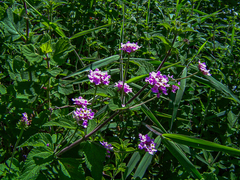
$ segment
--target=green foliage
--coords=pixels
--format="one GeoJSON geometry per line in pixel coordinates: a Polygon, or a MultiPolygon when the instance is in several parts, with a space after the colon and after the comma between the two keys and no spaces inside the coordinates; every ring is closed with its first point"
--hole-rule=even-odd
{"type": "Polygon", "coordinates": [[[0,179],[7,179],[194,179],[218,180],[227,179],[236,179],[240,176],[239,161],[239,120],[240,86],[239,73],[240,69],[239,52],[239,15],[240,5],[239,1],[182,0],[159,1],[155,0],[133,1],[93,1],[60,1],[56,0],[46,1],[19,1],[9,0],[0,2],[0,137],[0,179]],[[168,91],[168,95],[162,94],[158,97],[151,91],[152,87],[144,81],[150,73],[158,70],[171,79],[170,85],[176,85],[176,80],[181,83],[176,93],[168,91]],[[75,110],[82,107],[74,105],[72,99],[81,96],[89,102],[88,108],[93,110],[94,118],[89,120],[86,130],[82,125],[82,120],[76,121],[75,110]],[[138,149],[139,133],[148,134],[155,140],[157,152],[153,155],[138,149]],[[110,84],[97,87],[89,81],[88,73],[97,68],[111,76],[110,84]],[[136,42],[142,48],[131,54],[120,51],[121,43],[136,42]],[[115,82],[122,81],[126,74],[125,81],[133,91],[125,95],[115,87],[115,82]],[[205,62],[212,76],[203,75],[198,67],[198,60],[205,62]],[[19,130],[19,123],[24,124],[23,112],[28,115],[29,125],[19,130]],[[99,142],[111,143],[110,154],[99,142]]]}

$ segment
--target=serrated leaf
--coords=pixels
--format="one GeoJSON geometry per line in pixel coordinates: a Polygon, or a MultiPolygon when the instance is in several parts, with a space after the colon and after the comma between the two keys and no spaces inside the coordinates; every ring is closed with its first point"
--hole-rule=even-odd
{"type": "Polygon", "coordinates": [[[100,180],[102,179],[103,163],[105,159],[105,152],[106,152],[104,148],[99,148],[99,146],[94,144],[87,141],[84,146],[83,149],[86,160],[86,164],[88,168],[91,172],[92,176],[94,179],[95,180],[100,180]]]}
{"type": "Polygon", "coordinates": [[[52,139],[50,134],[46,133],[38,133],[32,136],[26,141],[20,145],[18,146],[21,147],[27,146],[40,147],[47,147],[47,144],[52,144],[52,139]]]}
{"type": "Polygon", "coordinates": [[[42,56],[41,56],[37,53],[36,52],[36,48],[31,44],[29,45],[22,45],[21,48],[23,54],[27,59],[28,61],[32,63],[36,62],[40,62],[42,60],[42,56]]]}
{"type": "Polygon", "coordinates": [[[49,41],[43,44],[42,43],[40,47],[42,51],[45,55],[46,54],[52,52],[51,43],[51,41],[49,41]]]}
{"type": "Polygon", "coordinates": [[[53,160],[53,152],[52,152],[47,149],[43,147],[38,147],[31,150],[31,151],[28,155],[26,160],[24,164],[23,170],[19,179],[26,180],[30,180],[28,179],[34,180],[37,178],[41,170],[51,163],[53,160]]]}
{"type": "Polygon", "coordinates": [[[66,117],[62,117],[54,119],[44,124],[43,126],[56,126],[70,129],[74,129],[74,130],[76,129],[76,125],[75,121],[77,121],[71,116],[64,116],[66,117]]]}
{"type": "Polygon", "coordinates": [[[67,38],[60,38],[57,42],[54,47],[53,60],[59,64],[57,65],[62,65],[65,61],[67,57],[68,53],[74,50],[74,48],[70,43],[69,39],[67,38]]]}

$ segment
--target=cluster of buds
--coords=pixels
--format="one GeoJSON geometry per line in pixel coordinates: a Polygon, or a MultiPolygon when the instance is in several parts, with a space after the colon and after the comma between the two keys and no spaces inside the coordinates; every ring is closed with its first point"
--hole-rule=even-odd
{"type": "Polygon", "coordinates": [[[95,85],[100,85],[102,84],[107,85],[111,82],[109,82],[109,78],[112,77],[106,72],[104,72],[100,71],[97,67],[95,71],[90,70],[90,74],[88,76],[90,80],[91,83],[95,83],[95,85]]]}
{"type": "Polygon", "coordinates": [[[91,111],[93,110],[86,108],[77,108],[76,111],[73,112],[73,116],[77,121],[79,124],[79,121],[82,121],[82,126],[85,128],[87,128],[88,124],[88,120],[91,119],[95,118],[94,117],[94,112],[91,111]]]}
{"type": "MultiPolygon", "coordinates": [[[[149,83],[151,85],[153,85],[152,89],[151,89],[153,93],[157,93],[157,97],[160,97],[161,93],[161,92],[166,95],[169,87],[174,94],[178,88],[179,90],[179,87],[175,85],[170,85],[169,82],[169,77],[172,78],[172,76],[170,76],[162,75],[160,71],[156,72],[158,73],[153,72],[149,73],[149,77],[148,77],[144,80],[149,83]]],[[[180,85],[180,82],[177,84],[180,85]]]]}
{"type": "Polygon", "coordinates": [[[123,87],[124,92],[127,94],[130,92],[132,92],[132,87],[131,89],[127,83],[124,83],[124,89],[123,86],[123,82],[121,81],[117,82],[119,83],[115,83],[115,87],[117,87],[119,92],[120,91],[121,91],[123,87]]]}
{"type": "Polygon", "coordinates": [[[26,112],[24,112],[23,114],[22,112],[22,117],[19,123],[20,127],[26,128],[30,125],[32,120],[28,120],[28,116],[26,112]]]}
{"type": "Polygon", "coordinates": [[[81,107],[86,108],[88,104],[89,105],[91,104],[87,101],[89,100],[83,99],[81,96],[77,98],[72,98],[72,101],[74,101],[74,104],[78,106],[83,106],[81,107]]]}
{"type": "Polygon", "coordinates": [[[157,151],[155,148],[156,144],[155,142],[154,144],[154,139],[151,139],[147,134],[145,135],[139,134],[140,142],[140,144],[138,144],[138,148],[141,149],[143,149],[150,154],[153,155],[153,153],[157,151]]]}
{"type": "Polygon", "coordinates": [[[205,63],[206,62],[202,63],[201,63],[199,59],[199,63],[198,61],[199,65],[198,66],[199,70],[205,75],[210,76],[212,75],[208,72],[211,70],[207,70],[206,66],[207,67],[205,63]]]}
{"type": "Polygon", "coordinates": [[[122,50],[130,54],[132,52],[134,52],[140,48],[141,47],[136,44],[138,43],[130,43],[130,41],[129,41],[125,44],[121,43],[121,47],[120,50],[122,50]]]}
{"type": "MultiPolygon", "coordinates": [[[[106,148],[108,154],[111,154],[110,153],[110,151],[108,151],[113,149],[112,145],[107,143],[108,142],[101,141],[103,142],[99,142],[105,147],[103,148],[106,148]]],[[[107,155],[107,157],[109,157],[111,156],[107,155]]]]}

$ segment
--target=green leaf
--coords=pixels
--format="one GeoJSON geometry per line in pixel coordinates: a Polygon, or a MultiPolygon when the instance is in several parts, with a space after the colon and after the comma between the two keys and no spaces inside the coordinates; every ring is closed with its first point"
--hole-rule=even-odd
{"type": "Polygon", "coordinates": [[[115,56],[111,56],[107,58],[100,60],[97,61],[81,69],[76,72],[73,73],[69,75],[62,79],[67,79],[67,78],[82,74],[83,73],[87,71],[94,70],[94,69],[102,67],[107,65],[113,62],[114,61],[118,60],[120,56],[118,55],[113,55],[115,56]]]}
{"type": "Polygon", "coordinates": [[[111,24],[108,24],[95,28],[83,31],[76,34],[71,37],[70,40],[80,37],[89,33],[93,32],[97,30],[101,30],[106,29],[106,27],[113,25],[111,24]]]}
{"type": "Polygon", "coordinates": [[[49,41],[45,43],[40,46],[41,49],[44,54],[46,54],[52,52],[51,43],[51,41],[49,41]]]}
{"type": "Polygon", "coordinates": [[[105,160],[105,152],[106,152],[104,148],[99,148],[101,147],[97,145],[88,141],[86,142],[85,143],[83,149],[86,160],[86,164],[88,168],[91,172],[92,176],[94,180],[102,180],[103,164],[103,163],[105,160]]]}
{"type": "Polygon", "coordinates": [[[47,147],[47,144],[52,144],[52,139],[50,134],[46,133],[38,133],[34,135],[30,137],[30,138],[20,145],[18,146],[21,147],[27,146],[40,147],[47,147]]]}
{"type": "Polygon", "coordinates": [[[24,25],[25,27],[24,19],[23,19],[16,24],[15,25],[14,19],[14,15],[11,8],[8,8],[7,11],[7,16],[3,21],[5,29],[11,36],[12,37],[12,41],[14,41],[22,37],[25,41],[26,39],[26,37],[24,35],[24,25]]]}
{"type": "Polygon", "coordinates": [[[148,107],[144,104],[142,106],[141,104],[141,109],[145,114],[157,127],[161,129],[161,133],[166,133],[166,130],[164,128],[157,119],[148,107]]]}
{"type": "Polygon", "coordinates": [[[68,53],[74,50],[74,48],[70,43],[69,39],[67,38],[60,38],[56,44],[55,43],[54,50],[53,57],[52,57],[54,61],[58,63],[58,65],[62,65],[65,61],[67,57],[68,53]]]}
{"type": "Polygon", "coordinates": [[[74,129],[75,131],[76,127],[76,121],[71,115],[69,116],[62,117],[54,119],[53,119],[50,121],[44,124],[43,126],[56,126],[70,129],[74,129]]]}
{"type": "Polygon", "coordinates": [[[167,140],[168,139],[163,138],[162,141],[167,148],[179,162],[188,172],[190,174],[194,177],[200,179],[202,179],[202,177],[198,170],[195,167],[182,151],[177,145],[172,142],[167,140]]]}
{"type": "MultiPolygon", "coordinates": [[[[152,159],[154,155],[153,155],[152,155],[147,152],[146,152],[144,156],[138,166],[135,172],[134,177],[135,178],[140,177],[138,178],[142,179],[149,165],[151,164],[152,160],[152,159]]],[[[156,149],[158,148],[161,142],[161,138],[159,135],[155,140],[154,142],[156,143],[156,149]]],[[[157,152],[153,153],[155,154],[157,152]]]]}
{"type": "Polygon", "coordinates": [[[19,179],[25,180],[29,180],[29,179],[33,180],[37,178],[40,173],[41,169],[45,168],[48,165],[53,161],[53,152],[49,151],[50,150],[43,147],[38,147],[31,150],[31,151],[28,155],[26,161],[25,161],[22,173],[19,179]]]}
{"type": "Polygon", "coordinates": [[[240,156],[240,150],[233,148],[225,146],[212,142],[201,139],[200,139],[193,137],[177,134],[163,134],[162,136],[166,138],[168,138],[177,143],[184,144],[188,146],[200,149],[204,149],[216,151],[221,151],[235,155],[240,156]]]}
{"type": "Polygon", "coordinates": [[[134,152],[134,153],[128,163],[126,169],[125,173],[124,171],[123,179],[126,179],[131,173],[136,166],[139,161],[141,156],[140,156],[139,152],[134,152]]]}
{"type": "Polygon", "coordinates": [[[62,167],[63,165],[66,172],[67,170],[66,174],[70,176],[72,180],[73,179],[85,179],[84,172],[84,171],[81,164],[82,162],[75,158],[62,158],[57,161],[60,163],[62,163],[62,167]]]}
{"type": "Polygon", "coordinates": [[[36,48],[31,44],[29,45],[22,45],[21,48],[23,54],[27,59],[28,61],[32,63],[36,62],[40,62],[42,60],[42,56],[41,56],[37,53],[36,52],[36,48]]]}
{"type": "MultiPolygon", "coordinates": [[[[180,82],[180,89],[177,90],[176,96],[175,100],[173,104],[173,112],[170,126],[170,130],[172,129],[173,123],[177,115],[178,108],[180,104],[181,100],[185,90],[186,83],[186,79],[182,79],[180,82]]],[[[181,78],[182,78],[186,77],[187,73],[187,68],[185,67],[182,74],[181,78]]]]}
{"type": "Polygon", "coordinates": [[[211,86],[212,85],[216,88],[220,90],[226,94],[230,96],[237,102],[240,104],[240,100],[236,97],[238,96],[235,96],[231,90],[230,90],[224,85],[211,76],[204,76],[211,82],[211,86]]]}
{"type": "Polygon", "coordinates": [[[0,84],[0,94],[2,95],[7,93],[7,89],[4,85],[0,84]]]}

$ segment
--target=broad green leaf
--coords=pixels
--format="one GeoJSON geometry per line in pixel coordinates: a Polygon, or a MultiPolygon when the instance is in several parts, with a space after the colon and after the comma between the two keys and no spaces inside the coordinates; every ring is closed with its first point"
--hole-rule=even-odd
{"type": "Polygon", "coordinates": [[[24,19],[23,19],[16,24],[15,25],[14,19],[14,15],[11,8],[8,8],[7,11],[7,16],[3,21],[5,29],[11,36],[12,37],[12,41],[14,41],[22,37],[25,41],[26,39],[26,37],[24,35],[24,30],[25,26],[24,19]]]}
{"type": "Polygon", "coordinates": [[[60,38],[56,44],[55,43],[54,50],[53,57],[52,57],[54,61],[58,63],[58,65],[62,65],[65,61],[67,57],[68,53],[74,50],[74,48],[70,43],[69,39],[67,38],[60,38]]]}
{"type": "Polygon", "coordinates": [[[70,115],[71,116],[62,117],[54,119],[44,124],[43,126],[56,126],[70,129],[74,129],[75,130],[77,125],[76,125],[75,121],[77,121],[70,115]]]}
{"type": "Polygon", "coordinates": [[[228,116],[227,114],[227,118],[231,127],[233,127],[235,122],[236,116],[232,111],[229,111],[228,116]]]}
{"type": "Polygon", "coordinates": [[[139,161],[141,157],[139,153],[140,152],[134,152],[132,156],[127,165],[126,170],[124,173],[123,178],[124,179],[126,179],[131,173],[136,166],[139,161]]]}
{"type": "Polygon", "coordinates": [[[40,46],[41,49],[44,54],[46,54],[52,52],[51,43],[51,41],[49,41],[45,43],[40,46]]]}
{"type": "Polygon", "coordinates": [[[172,154],[179,162],[188,172],[190,174],[194,177],[200,179],[202,179],[202,177],[198,170],[195,167],[182,151],[176,144],[164,138],[163,137],[162,141],[167,148],[172,154]]]}
{"type": "Polygon", "coordinates": [[[57,161],[60,162],[61,162],[68,174],[70,175],[71,179],[85,179],[84,173],[85,174],[81,164],[82,162],[79,160],[75,158],[61,158],[57,161]]]}
{"type": "MultiPolygon", "coordinates": [[[[182,99],[183,94],[184,94],[186,83],[186,79],[182,79],[180,82],[180,89],[177,90],[175,101],[173,103],[173,112],[171,121],[170,126],[170,130],[172,129],[173,123],[175,119],[177,116],[177,114],[178,108],[182,99]]],[[[187,68],[185,67],[182,74],[181,78],[182,78],[186,77],[187,73],[187,68]]]]}
{"type": "Polygon", "coordinates": [[[39,62],[43,59],[42,56],[41,56],[37,53],[36,52],[36,48],[31,44],[29,45],[22,45],[21,48],[23,54],[27,59],[28,61],[32,63],[37,62],[39,62]]]}
{"type": "Polygon", "coordinates": [[[94,180],[102,180],[103,162],[104,164],[105,158],[105,150],[104,148],[97,145],[88,141],[84,143],[83,151],[85,156],[86,164],[91,173],[94,180]]]}
{"type": "Polygon", "coordinates": [[[25,162],[24,165],[22,173],[19,179],[23,180],[27,180],[31,179],[32,180],[37,179],[38,175],[39,175],[40,171],[48,165],[50,165],[53,160],[53,152],[49,151],[49,149],[42,147],[38,147],[33,149],[32,149],[30,153],[29,153],[25,162]]]}
{"type": "Polygon", "coordinates": [[[240,156],[240,150],[233,148],[225,146],[212,142],[201,139],[200,139],[193,137],[177,134],[163,134],[162,136],[166,138],[168,138],[177,143],[183,144],[188,146],[200,149],[204,149],[216,151],[221,151],[235,155],[240,156]]]}
{"type": "Polygon", "coordinates": [[[113,55],[115,56],[111,56],[107,58],[100,60],[97,61],[79,70],[78,71],[71,74],[64,78],[62,79],[67,79],[67,78],[82,74],[83,73],[88,71],[93,70],[97,68],[99,68],[107,65],[119,59],[120,56],[118,55],[113,55]]]}
{"type": "Polygon", "coordinates": [[[27,146],[40,147],[47,147],[47,144],[52,144],[52,139],[50,134],[46,133],[38,133],[34,135],[30,137],[30,138],[20,145],[18,146],[21,147],[27,146]]]}
{"type": "MultiPolygon", "coordinates": [[[[135,178],[140,177],[138,178],[142,179],[149,165],[151,164],[152,160],[153,157],[156,152],[152,155],[147,152],[146,152],[144,156],[138,166],[135,172],[134,177],[135,178]]],[[[161,138],[159,135],[155,140],[154,142],[156,143],[156,149],[158,148],[161,142],[161,138]]]]}
{"type": "Polygon", "coordinates": [[[95,31],[98,30],[102,30],[107,28],[105,27],[108,27],[112,25],[113,24],[108,24],[95,28],[83,31],[80,32],[72,36],[70,39],[71,40],[82,36],[95,31]]]}

